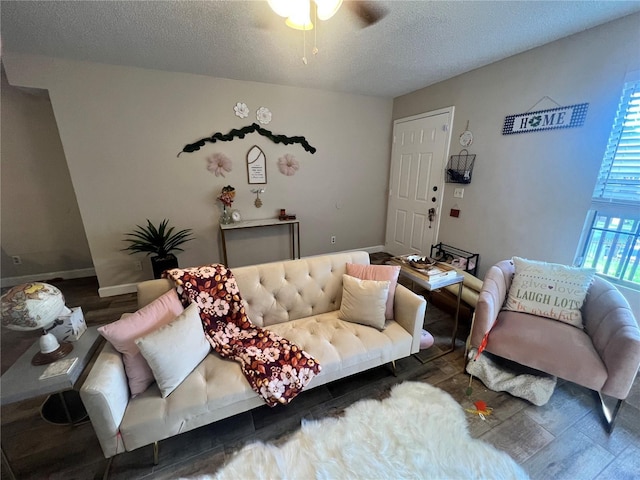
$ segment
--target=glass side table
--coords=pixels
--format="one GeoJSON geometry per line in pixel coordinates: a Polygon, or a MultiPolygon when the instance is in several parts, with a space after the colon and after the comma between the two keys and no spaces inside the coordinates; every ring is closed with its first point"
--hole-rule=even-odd
{"type": "Polygon", "coordinates": [[[423,364],[449,353],[453,352],[455,348],[456,337],[458,332],[460,304],[462,295],[464,276],[458,272],[453,273],[452,275],[441,278],[432,278],[395,257],[390,260],[390,264],[401,266],[400,274],[417,284],[428,291],[433,291],[448,286],[458,284],[458,288],[455,317],[449,348],[435,355],[433,355],[424,360],[414,354],[423,364]]]}

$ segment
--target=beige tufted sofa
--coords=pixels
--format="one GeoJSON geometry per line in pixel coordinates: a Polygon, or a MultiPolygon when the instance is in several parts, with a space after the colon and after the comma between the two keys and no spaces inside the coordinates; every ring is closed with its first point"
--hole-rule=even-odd
{"type": "MultiPolygon", "coordinates": [[[[394,320],[389,320],[384,331],[338,319],[342,293],[342,279],[347,263],[369,264],[369,255],[365,252],[348,252],[232,269],[252,321],[281,335],[300,346],[320,362],[323,371],[306,388],[312,388],[410,355],[418,350],[427,301],[401,285],[397,286],[394,303],[394,320]]],[[[84,403],[106,458],[154,443],[156,455],[158,441],[263,405],[263,401],[250,387],[236,362],[221,359],[215,352],[210,353],[172,394],[163,399],[155,383],[148,390],[134,398],[130,397],[121,356],[108,342],[100,353],[80,391],[84,403]]],[[[163,279],[143,282],[138,285],[138,306],[142,307],[173,287],[163,279]]]]}

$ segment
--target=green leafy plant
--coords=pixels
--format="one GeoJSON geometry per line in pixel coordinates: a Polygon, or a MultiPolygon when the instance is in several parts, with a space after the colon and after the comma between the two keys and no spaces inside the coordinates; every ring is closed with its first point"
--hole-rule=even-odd
{"type": "Polygon", "coordinates": [[[185,251],[179,246],[193,239],[191,229],[184,229],[174,233],[174,227],[168,227],[168,220],[164,219],[157,228],[147,218],[147,227],[136,225],[137,229],[132,232],[124,234],[127,238],[123,241],[131,243],[130,245],[123,249],[131,254],[138,253],[154,254],[161,258],[166,257],[175,251],[185,251]]]}

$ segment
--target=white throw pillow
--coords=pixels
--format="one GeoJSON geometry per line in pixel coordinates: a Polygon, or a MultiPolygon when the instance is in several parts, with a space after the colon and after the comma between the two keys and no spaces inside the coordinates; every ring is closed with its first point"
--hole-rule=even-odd
{"type": "Polygon", "coordinates": [[[363,280],[344,274],[343,277],[343,292],[341,305],[339,313],[339,318],[343,320],[374,327],[380,330],[384,329],[385,325],[385,314],[386,306],[390,285],[390,281],[363,280]]]}
{"type": "Polygon", "coordinates": [[[211,346],[205,337],[197,305],[192,303],[174,320],[168,324],[134,341],[151,368],[163,398],[167,396],[177,388],[182,382],[205,357],[209,353],[211,346]]]}
{"type": "Polygon", "coordinates": [[[557,320],[583,329],[581,309],[595,273],[595,269],[586,269],[551,263],[532,261],[517,257],[513,257],[515,273],[504,308],[508,310],[527,313],[557,320]]]}

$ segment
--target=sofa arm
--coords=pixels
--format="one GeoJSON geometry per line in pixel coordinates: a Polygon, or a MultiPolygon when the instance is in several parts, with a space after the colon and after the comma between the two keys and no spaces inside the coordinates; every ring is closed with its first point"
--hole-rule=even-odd
{"type": "Polygon", "coordinates": [[[486,334],[491,330],[503,305],[507,295],[511,280],[504,268],[502,268],[498,265],[494,265],[489,270],[485,276],[482,288],[479,294],[470,335],[470,343],[472,347],[477,348],[486,334]]]}
{"type": "Polygon", "coordinates": [[[125,372],[121,354],[115,350],[111,344],[107,342],[97,358],[80,390],[80,395],[91,421],[93,427],[102,448],[105,458],[109,458],[125,450],[119,431],[120,426],[130,397],[127,378],[125,372]]]}
{"type": "Polygon", "coordinates": [[[137,284],[137,298],[138,308],[142,308],[168,291],[173,288],[173,284],[170,280],[162,278],[164,279],[159,279],[144,281],[137,284]]]}
{"type": "Polygon", "coordinates": [[[426,308],[426,300],[421,296],[416,294],[401,284],[397,284],[394,300],[394,313],[395,321],[412,335],[411,353],[417,353],[420,348],[421,331],[424,323],[426,308]]]}
{"type": "Polygon", "coordinates": [[[584,318],[585,330],[590,337],[596,350],[604,363],[608,374],[607,380],[601,389],[601,393],[620,399],[626,398],[635,379],[640,365],[640,330],[628,302],[614,286],[600,277],[596,277],[590,287],[582,310],[584,318]]]}

